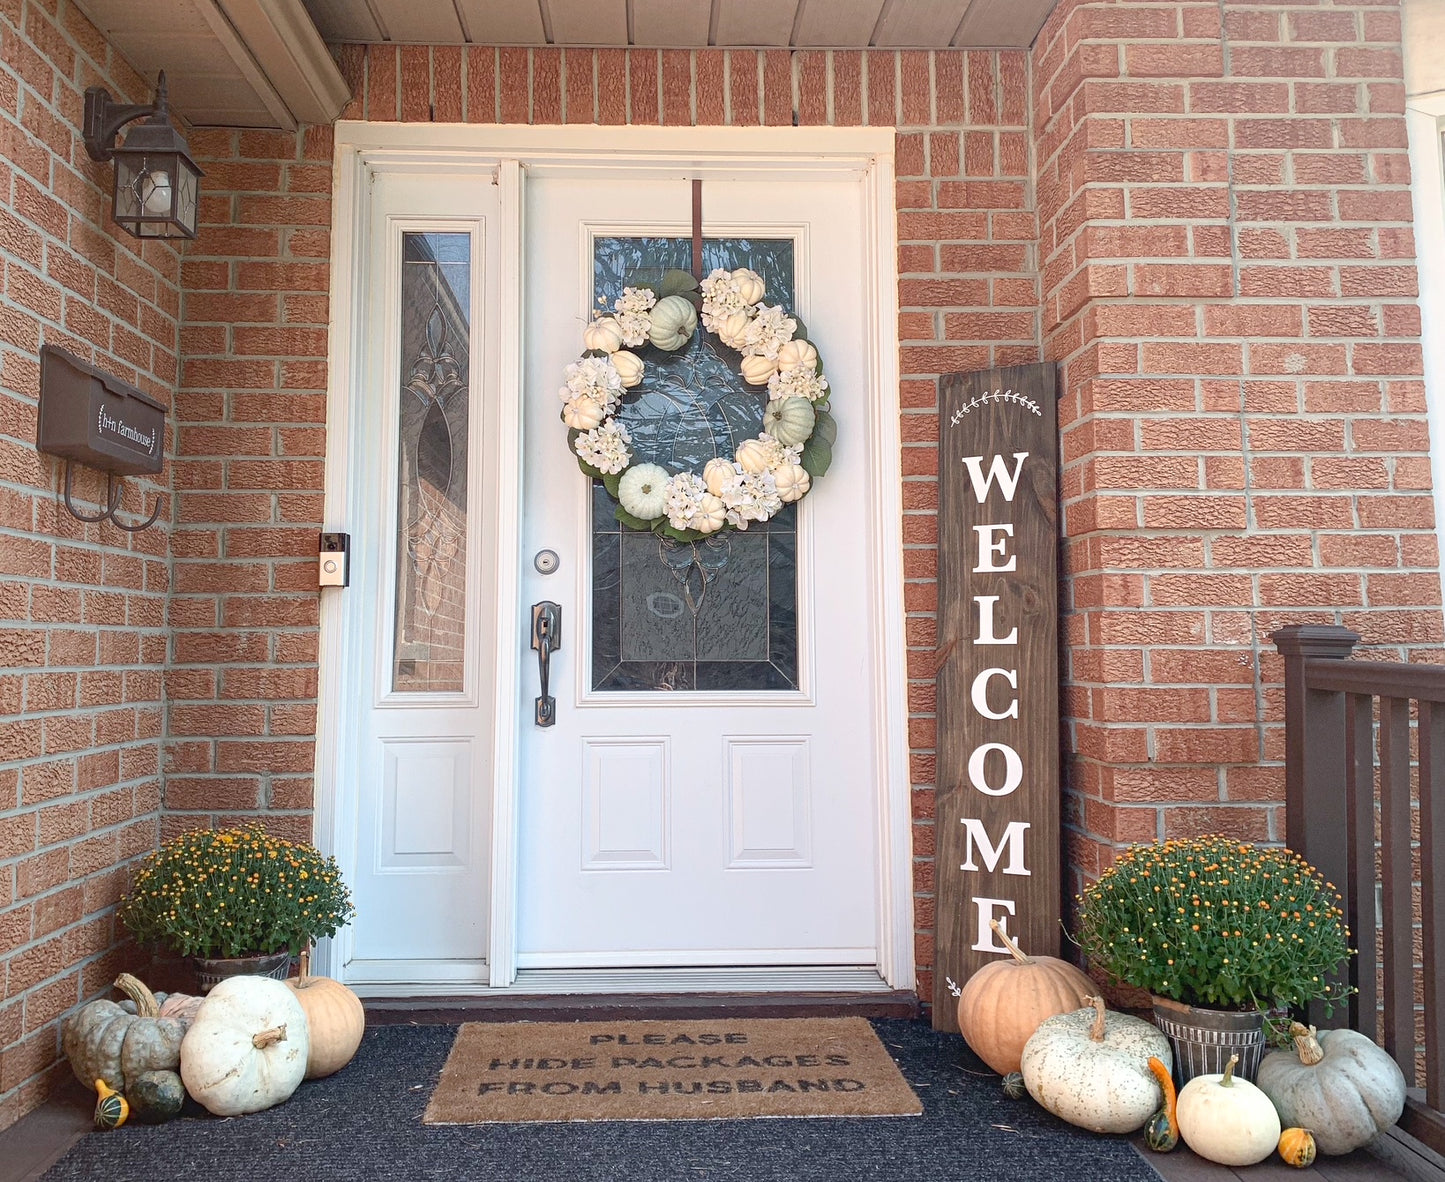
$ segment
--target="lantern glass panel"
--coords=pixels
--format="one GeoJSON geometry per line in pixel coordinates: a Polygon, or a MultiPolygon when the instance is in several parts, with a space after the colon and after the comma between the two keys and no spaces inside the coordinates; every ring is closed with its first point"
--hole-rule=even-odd
{"type": "Polygon", "coordinates": [[[196,170],[182,155],[170,152],[130,153],[120,150],[115,153],[115,220],[132,233],[142,237],[191,237],[195,232],[198,187],[196,170]]]}

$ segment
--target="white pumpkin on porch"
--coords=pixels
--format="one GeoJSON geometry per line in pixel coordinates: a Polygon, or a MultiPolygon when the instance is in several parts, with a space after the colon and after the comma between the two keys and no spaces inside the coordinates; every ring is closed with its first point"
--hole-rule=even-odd
{"type": "Polygon", "coordinates": [[[309,1052],[309,1033],[306,1014],[295,994],[281,981],[255,976],[236,976],[221,981],[207,994],[181,1044],[180,1071],[187,1092],[214,1115],[233,1116],[260,1111],[287,1100],[305,1077],[309,1052]]]}

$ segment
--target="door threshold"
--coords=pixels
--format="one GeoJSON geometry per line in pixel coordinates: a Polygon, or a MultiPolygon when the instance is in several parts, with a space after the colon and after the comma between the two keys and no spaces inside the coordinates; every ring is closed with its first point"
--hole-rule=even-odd
{"type": "Polygon", "coordinates": [[[548,1021],[819,1017],[848,1016],[913,1019],[920,1015],[919,999],[913,991],[885,991],[875,992],[669,993],[601,993],[567,996],[502,992],[450,997],[369,997],[363,999],[367,1025],[447,1025],[465,1022],[548,1021]]]}

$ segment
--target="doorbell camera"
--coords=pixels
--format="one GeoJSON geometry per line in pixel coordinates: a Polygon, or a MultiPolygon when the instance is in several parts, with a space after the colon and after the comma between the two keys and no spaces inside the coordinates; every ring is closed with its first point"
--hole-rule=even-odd
{"type": "Polygon", "coordinates": [[[318,585],[322,587],[333,586],[344,587],[349,585],[349,560],[350,538],[348,533],[321,533],[319,540],[319,554],[318,585]]]}

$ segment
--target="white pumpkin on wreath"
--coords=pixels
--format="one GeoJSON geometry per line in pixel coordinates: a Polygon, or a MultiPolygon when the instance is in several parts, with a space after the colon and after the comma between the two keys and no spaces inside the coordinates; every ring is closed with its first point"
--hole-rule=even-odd
{"type": "Polygon", "coordinates": [[[685,271],[667,270],[656,290],[645,284],[624,287],[611,312],[600,313],[583,331],[584,354],[565,369],[561,417],[569,429],[569,442],[584,474],[602,481],[617,503],[616,518],[627,526],[690,542],[727,528],[746,529],[751,521],[765,521],[807,494],[831,463],[837,428],[829,409],[831,390],[815,345],[803,338],[801,322],[779,305],[767,305],[764,279],[748,268],[714,270],[700,283],[685,271]],[[701,319],[702,328],[741,354],[738,373],[748,385],[767,387],[760,434],[739,444],[733,456],[710,459],[701,473],[669,471],[656,463],[634,463],[630,435],[617,414],[645,379],[647,349],[675,352],[688,346],[701,319]]]}

